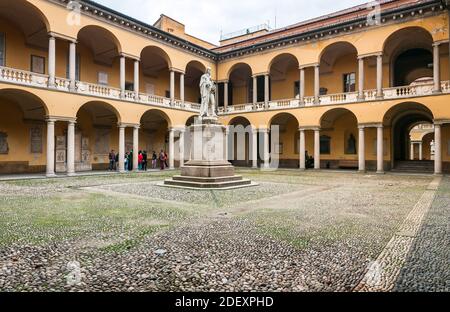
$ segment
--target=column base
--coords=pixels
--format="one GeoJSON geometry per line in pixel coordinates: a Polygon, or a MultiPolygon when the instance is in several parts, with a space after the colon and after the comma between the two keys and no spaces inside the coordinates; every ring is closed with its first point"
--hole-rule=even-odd
{"type": "Polygon", "coordinates": [[[306,168],[299,168],[299,171],[306,171],[306,168]]]}
{"type": "Polygon", "coordinates": [[[440,90],[433,90],[432,93],[433,94],[435,95],[442,94],[442,91],[440,90]]]}
{"type": "Polygon", "coordinates": [[[362,169],[364,170],[358,170],[358,173],[363,174],[367,173],[366,169],[362,169]]]}
{"type": "Polygon", "coordinates": [[[46,173],[46,177],[48,178],[52,178],[56,177],[56,174],[54,173],[46,173]]]}
{"type": "Polygon", "coordinates": [[[378,95],[374,98],[376,98],[376,100],[383,100],[384,98],[384,96],[382,95],[378,95]]]}
{"type": "Polygon", "coordinates": [[[439,177],[443,176],[443,173],[436,173],[436,172],[432,175],[439,177]]]}
{"type": "Polygon", "coordinates": [[[68,171],[67,175],[68,177],[72,177],[76,176],[76,173],[75,172],[71,172],[69,173],[68,171]]]}
{"type": "Polygon", "coordinates": [[[377,171],[376,174],[383,175],[385,174],[385,171],[377,171]]]}

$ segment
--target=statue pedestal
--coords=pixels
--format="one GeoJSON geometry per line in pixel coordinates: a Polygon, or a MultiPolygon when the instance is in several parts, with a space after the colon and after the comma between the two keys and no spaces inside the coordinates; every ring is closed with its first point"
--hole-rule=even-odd
{"type": "Polygon", "coordinates": [[[234,168],[227,160],[226,150],[226,127],[218,123],[217,118],[210,117],[208,118],[203,118],[199,124],[195,124],[189,127],[188,131],[191,143],[190,160],[181,167],[181,175],[165,181],[164,185],[168,186],[201,189],[226,189],[251,186],[252,182],[241,177],[243,176],[236,176],[234,168]]]}

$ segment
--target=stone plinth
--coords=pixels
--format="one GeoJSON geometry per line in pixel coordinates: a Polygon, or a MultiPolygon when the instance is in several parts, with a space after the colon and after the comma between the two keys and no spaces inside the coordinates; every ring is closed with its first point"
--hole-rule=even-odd
{"type": "Polygon", "coordinates": [[[200,122],[189,127],[187,133],[190,140],[190,160],[185,163],[181,168],[181,175],[165,181],[164,185],[168,186],[203,189],[224,189],[251,186],[252,182],[235,175],[234,167],[227,160],[227,156],[226,127],[218,123],[216,118],[205,118],[200,122]]]}

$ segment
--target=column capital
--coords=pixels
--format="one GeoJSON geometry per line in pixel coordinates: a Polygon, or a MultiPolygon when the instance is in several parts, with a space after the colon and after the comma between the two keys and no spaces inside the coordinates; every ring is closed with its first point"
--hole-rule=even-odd
{"type": "Polygon", "coordinates": [[[450,119],[446,120],[448,119],[443,119],[439,120],[434,120],[434,122],[433,122],[435,126],[438,125],[450,124],[450,119]]]}
{"type": "Polygon", "coordinates": [[[318,63],[315,63],[303,64],[299,66],[299,69],[305,69],[311,67],[319,67],[320,65],[320,63],[316,62],[318,63]]]}
{"type": "Polygon", "coordinates": [[[45,120],[49,122],[55,122],[59,121],[72,123],[76,123],[77,118],[75,117],[57,116],[52,116],[48,115],[50,116],[46,116],[45,120]]]}
{"type": "Polygon", "coordinates": [[[140,125],[140,124],[127,123],[119,122],[118,121],[117,126],[120,128],[133,128],[138,127],[139,129],[140,125]]]}
{"type": "Polygon", "coordinates": [[[140,57],[132,55],[127,53],[121,52],[120,55],[120,57],[126,58],[136,61],[140,61],[140,57]]]}
{"type": "Polygon", "coordinates": [[[265,133],[269,133],[270,131],[270,129],[268,128],[258,128],[258,132],[265,133]]]}
{"type": "Polygon", "coordinates": [[[313,131],[317,131],[315,130],[320,131],[321,129],[321,128],[317,126],[302,126],[297,130],[302,131],[309,131],[307,130],[313,131]]]}
{"type": "Polygon", "coordinates": [[[174,67],[170,67],[169,70],[170,72],[174,72],[176,73],[183,74],[184,76],[185,72],[186,71],[179,69],[178,69],[174,67]]]}

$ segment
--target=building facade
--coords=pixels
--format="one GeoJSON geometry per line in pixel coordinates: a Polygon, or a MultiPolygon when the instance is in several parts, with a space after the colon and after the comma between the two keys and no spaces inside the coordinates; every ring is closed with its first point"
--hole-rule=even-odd
{"type": "Polygon", "coordinates": [[[184,25],[162,15],[155,25],[148,25],[90,1],[44,0],[0,0],[0,174],[45,172],[49,176],[62,173],[107,169],[110,149],[118,152],[121,171],[125,152],[131,150],[168,151],[170,167],[180,166],[187,157],[184,127],[192,123],[199,110],[199,79],[209,66],[218,85],[219,118],[224,125],[241,126],[248,130],[242,143],[243,155],[236,157],[237,143],[230,134],[229,158],[237,165],[256,167],[269,163],[271,158],[278,157],[280,166],[304,169],[308,163],[307,154],[313,157],[314,168],[348,168],[362,171],[373,170],[380,173],[398,168],[406,161],[432,161],[432,171],[438,174],[450,171],[450,137],[449,12],[445,1],[427,0],[407,0],[381,1],[374,7],[363,5],[280,29],[250,34],[228,40],[217,46],[184,33],[184,25]],[[278,126],[280,135],[275,145],[269,134],[273,126],[278,126]]]}

